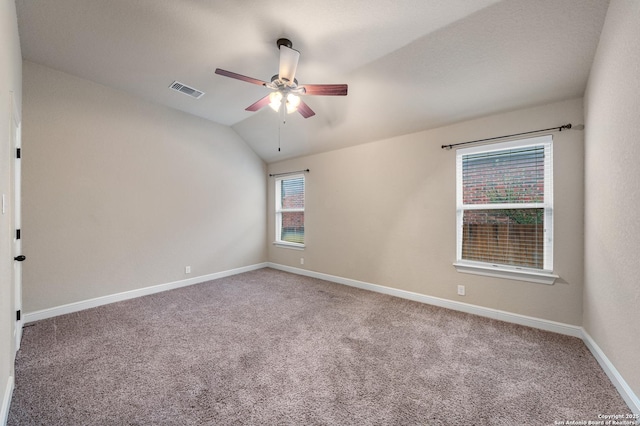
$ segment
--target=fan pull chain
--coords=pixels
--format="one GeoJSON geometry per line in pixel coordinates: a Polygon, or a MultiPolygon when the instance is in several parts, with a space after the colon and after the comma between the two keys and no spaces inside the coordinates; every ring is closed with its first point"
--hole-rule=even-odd
{"type": "Polygon", "coordinates": [[[282,123],[285,124],[286,124],[286,113],[285,109],[286,109],[284,100],[281,104],[280,109],[282,112],[282,123]]]}
{"type": "MultiPolygon", "coordinates": [[[[286,124],[286,115],[284,106],[284,102],[281,103],[278,113],[282,112],[282,124],[286,124]]],[[[281,150],[281,124],[279,120],[278,127],[278,152],[282,151],[281,150]]]]}

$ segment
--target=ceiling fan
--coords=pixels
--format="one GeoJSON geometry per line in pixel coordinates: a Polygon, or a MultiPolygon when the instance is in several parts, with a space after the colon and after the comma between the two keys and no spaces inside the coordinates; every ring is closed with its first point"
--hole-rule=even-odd
{"type": "Polygon", "coordinates": [[[284,106],[289,114],[298,111],[305,119],[315,115],[314,111],[300,99],[300,95],[323,96],[347,96],[348,84],[309,84],[299,85],[295,78],[300,52],[292,48],[292,41],[282,38],[277,40],[277,45],[280,51],[279,73],[271,78],[270,82],[264,81],[232,72],[217,68],[214,73],[269,88],[273,91],[245,109],[249,111],[257,111],[268,105],[277,112],[284,106]]]}

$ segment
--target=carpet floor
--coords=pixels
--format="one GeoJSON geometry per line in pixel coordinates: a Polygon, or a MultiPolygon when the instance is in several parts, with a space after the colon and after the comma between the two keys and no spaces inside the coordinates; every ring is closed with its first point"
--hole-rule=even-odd
{"type": "Polygon", "coordinates": [[[561,422],[599,420],[599,415],[632,413],[580,339],[515,325],[266,268],[260,270],[27,324],[16,363],[16,382],[7,425],[488,425],[550,425],[561,422]]]}

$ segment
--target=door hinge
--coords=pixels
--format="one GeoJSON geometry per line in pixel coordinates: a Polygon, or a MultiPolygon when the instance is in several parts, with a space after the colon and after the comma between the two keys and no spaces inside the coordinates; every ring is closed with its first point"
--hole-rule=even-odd
{"type": "Polygon", "coordinates": [[[21,239],[21,231],[22,230],[18,229],[16,231],[16,239],[19,240],[21,239]]]}
{"type": "Polygon", "coordinates": [[[17,148],[16,151],[16,158],[20,159],[21,157],[21,148],[17,148]]]}
{"type": "Polygon", "coordinates": [[[16,321],[20,321],[21,319],[21,310],[17,310],[16,313],[16,321]]]}

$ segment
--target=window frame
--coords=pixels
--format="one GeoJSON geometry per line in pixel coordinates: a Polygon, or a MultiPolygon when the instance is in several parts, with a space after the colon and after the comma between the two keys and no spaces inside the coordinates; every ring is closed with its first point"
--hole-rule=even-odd
{"type": "MultiPolygon", "coordinates": [[[[298,243],[287,241],[281,239],[282,231],[282,213],[289,212],[300,212],[305,213],[306,197],[306,178],[304,174],[296,174],[298,173],[284,176],[275,177],[275,240],[273,244],[280,247],[303,250],[306,246],[305,243],[298,243]],[[281,191],[282,187],[281,182],[287,180],[299,179],[302,178],[303,184],[303,207],[301,208],[286,209],[282,208],[282,196],[281,191]]],[[[303,235],[303,241],[306,241],[306,231],[303,235]]]]}
{"type": "Polygon", "coordinates": [[[507,142],[495,143],[456,150],[456,259],[454,266],[458,272],[512,279],[545,284],[553,284],[558,276],[553,273],[553,248],[554,244],[553,217],[553,141],[551,134],[537,137],[514,140],[507,142]],[[541,269],[471,260],[462,259],[463,227],[463,215],[466,210],[486,210],[515,209],[521,208],[544,208],[544,229],[543,268],[541,269]],[[544,201],[540,203],[486,204],[463,204],[463,183],[462,168],[463,158],[469,155],[530,147],[543,145],[545,154],[544,189],[544,201]]]}

